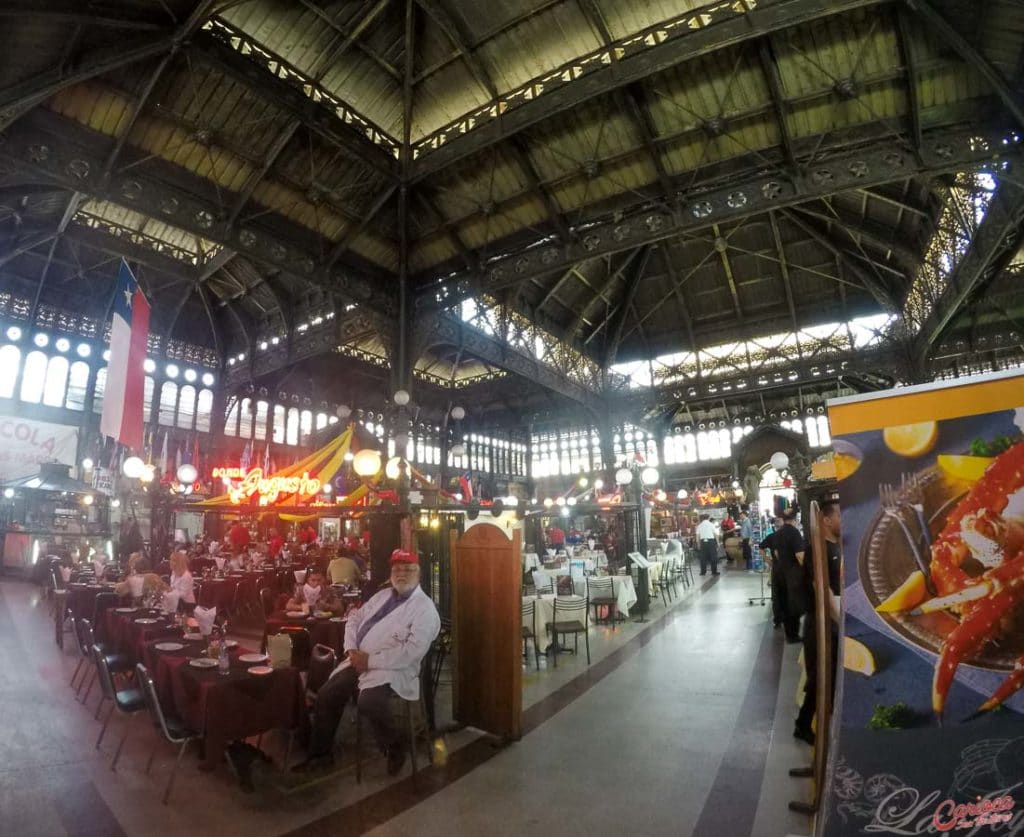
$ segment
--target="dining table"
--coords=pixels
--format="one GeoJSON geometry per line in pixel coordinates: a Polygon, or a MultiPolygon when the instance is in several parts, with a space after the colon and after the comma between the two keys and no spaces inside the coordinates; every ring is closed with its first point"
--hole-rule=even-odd
{"type": "Polygon", "coordinates": [[[299,615],[297,611],[289,612],[279,609],[266,617],[266,632],[267,636],[279,633],[286,627],[303,627],[309,632],[311,646],[321,644],[332,648],[339,657],[344,653],[344,640],[346,621],[344,616],[317,616],[312,613],[299,615]]]}
{"type": "MultiPolygon", "coordinates": [[[[544,594],[538,596],[525,596],[521,598],[524,605],[533,600],[535,609],[535,634],[538,639],[538,643],[548,643],[543,649],[546,653],[554,637],[547,633],[545,626],[554,621],[554,611],[556,595],[544,594]]],[[[580,602],[586,600],[584,596],[577,595],[557,596],[559,602],[580,602]]],[[[534,627],[524,616],[522,623],[524,627],[529,627],[532,631],[534,627]]]]}
{"type": "MultiPolygon", "coordinates": [[[[616,601],[617,614],[623,618],[628,617],[630,610],[636,603],[638,599],[635,585],[631,576],[621,574],[606,576],[612,580],[614,594],[616,601]]],[[[588,596],[588,578],[577,578],[573,580],[575,593],[579,596],[588,596]]]]}
{"type": "Polygon", "coordinates": [[[275,669],[263,674],[249,673],[253,667],[267,667],[264,660],[245,661],[241,657],[255,653],[239,645],[229,651],[230,669],[223,675],[217,666],[198,668],[191,662],[204,657],[205,640],[183,638],[175,641],[154,641],[146,644],[143,655],[162,705],[173,710],[188,727],[203,735],[203,754],[200,766],[206,770],[216,765],[228,743],[278,729],[292,731],[301,724],[305,710],[305,699],[300,672],[289,666],[275,669]]]}
{"type": "Polygon", "coordinates": [[[117,652],[128,655],[134,663],[143,660],[143,650],[146,644],[155,640],[182,636],[182,627],[176,624],[172,615],[168,615],[159,610],[130,606],[110,608],[104,612],[104,631],[105,641],[117,652]]]}

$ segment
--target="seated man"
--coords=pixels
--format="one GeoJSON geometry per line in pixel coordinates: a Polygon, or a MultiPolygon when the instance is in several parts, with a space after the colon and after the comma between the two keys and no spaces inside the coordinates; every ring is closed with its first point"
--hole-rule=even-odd
{"type": "Polygon", "coordinates": [[[286,603],[285,609],[289,611],[297,611],[303,609],[303,605],[309,605],[309,610],[336,610],[341,606],[340,602],[334,601],[333,591],[329,590],[325,583],[324,574],[318,570],[313,570],[309,574],[305,582],[286,603]]]}
{"type": "Polygon", "coordinates": [[[357,694],[359,711],[369,719],[378,742],[388,755],[388,775],[396,775],[402,768],[406,755],[402,734],[394,729],[389,706],[389,696],[393,693],[406,700],[417,700],[420,693],[420,664],[440,630],[440,620],[433,602],[419,586],[420,570],[417,555],[398,548],[391,556],[391,587],[378,592],[363,607],[351,613],[346,627],[344,645],[346,656],[317,694],[307,760],[293,769],[298,773],[333,765],[333,740],[345,706],[357,694]]]}
{"type": "Polygon", "coordinates": [[[360,568],[354,560],[346,554],[342,553],[331,561],[327,569],[327,574],[331,584],[345,584],[349,585],[356,584],[361,578],[360,568]]]}

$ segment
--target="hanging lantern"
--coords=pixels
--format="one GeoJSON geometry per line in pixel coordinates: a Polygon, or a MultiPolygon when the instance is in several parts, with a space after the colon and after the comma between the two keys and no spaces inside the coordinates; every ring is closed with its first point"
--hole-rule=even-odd
{"type": "Polygon", "coordinates": [[[777,472],[781,472],[787,468],[789,464],[789,457],[785,452],[779,451],[771,455],[770,461],[771,467],[775,469],[777,472]]]}
{"type": "Polygon", "coordinates": [[[615,474],[615,479],[617,484],[623,486],[627,485],[632,481],[633,477],[632,472],[627,468],[619,468],[615,474]]]}
{"type": "Polygon", "coordinates": [[[337,407],[336,411],[336,415],[342,420],[347,419],[351,415],[352,411],[350,407],[346,404],[342,404],[337,407]]]}
{"type": "Polygon", "coordinates": [[[126,458],[122,465],[122,471],[125,476],[129,478],[136,479],[140,477],[145,469],[145,464],[141,458],[134,456],[126,458]]]}
{"type": "Polygon", "coordinates": [[[641,473],[641,480],[644,485],[649,486],[655,485],[660,480],[660,475],[657,469],[649,466],[643,469],[641,473]]]}
{"type": "Polygon", "coordinates": [[[396,456],[389,459],[385,467],[385,474],[388,479],[396,480],[400,476],[402,459],[400,456],[396,456]]]}
{"type": "Polygon", "coordinates": [[[393,395],[393,400],[396,405],[400,406],[404,406],[408,404],[410,400],[410,394],[403,389],[398,389],[393,395]]]}
{"type": "Polygon", "coordinates": [[[464,419],[466,413],[464,408],[457,405],[452,408],[450,414],[453,419],[457,421],[464,419]]]}
{"type": "Polygon", "coordinates": [[[195,482],[198,476],[198,472],[194,465],[186,463],[180,466],[177,470],[176,475],[179,482],[185,484],[191,484],[195,482]]]}
{"type": "Polygon", "coordinates": [[[372,449],[364,449],[356,453],[353,459],[353,468],[359,477],[371,477],[375,475],[379,472],[381,465],[381,456],[380,452],[372,449]]]}

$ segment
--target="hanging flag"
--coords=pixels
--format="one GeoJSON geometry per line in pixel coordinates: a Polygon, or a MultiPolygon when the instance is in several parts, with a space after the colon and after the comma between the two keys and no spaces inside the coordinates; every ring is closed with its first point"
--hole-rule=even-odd
{"type": "Polygon", "coordinates": [[[251,466],[252,460],[252,441],[250,439],[243,449],[240,459],[240,467],[243,472],[247,472],[251,466]]]}
{"type": "Polygon", "coordinates": [[[169,432],[165,430],[159,464],[161,474],[166,475],[168,470],[168,440],[169,432]]]}
{"type": "Polygon", "coordinates": [[[126,263],[122,260],[113,304],[106,386],[103,401],[100,429],[102,434],[112,437],[136,452],[142,452],[143,442],[144,363],[146,359],[150,306],[126,263]]]}
{"type": "Polygon", "coordinates": [[[265,475],[272,473],[271,465],[270,446],[269,439],[265,445],[265,447],[263,462],[263,470],[265,475]]]}
{"type": "Polygon", "coordinates": [[[468,471],[460,476],[459,481],[462,490],[463,498],[466,502],[473,498],[472,475],[472,471],[468,471]]]}

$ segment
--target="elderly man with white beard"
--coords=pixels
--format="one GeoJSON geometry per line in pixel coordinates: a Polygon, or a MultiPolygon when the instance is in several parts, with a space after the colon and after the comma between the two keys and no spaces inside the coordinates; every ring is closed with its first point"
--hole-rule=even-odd
{"type": "Polygon", "coordinates": [[[410,701],[418,699],[420,664],[440,630],[440,620],[434,603],[419,586],[420,570],[417,554],[397,548],[391,555],[391,587],[378,592],[348,618],[344,642],[345,658],[317,693],[307,760],[293,768],[300,773],[331,767],[334,761],[334,737],[345,707],[356,694],[359,712],[370,720],[377,741],[387,754],[389,775],[397,775],[407,755],[402,735],[394,728],[388,703],[391,693],[410,701]]]}

